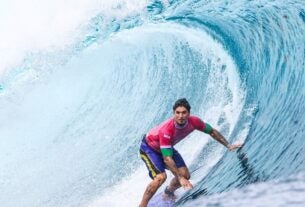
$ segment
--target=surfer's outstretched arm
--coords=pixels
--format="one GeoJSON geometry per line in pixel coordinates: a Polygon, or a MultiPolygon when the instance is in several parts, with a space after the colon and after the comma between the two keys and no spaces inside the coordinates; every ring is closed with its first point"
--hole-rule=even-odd
{"type": "Polygon", "coordinates": [[[210,134],[211,138],[212,137],[220,143],[222,144],[231,151],[233,151],[237,148],[241,147],[241,144],[229,144],[228,142],[220,132],[213,128],[210,134]]]}

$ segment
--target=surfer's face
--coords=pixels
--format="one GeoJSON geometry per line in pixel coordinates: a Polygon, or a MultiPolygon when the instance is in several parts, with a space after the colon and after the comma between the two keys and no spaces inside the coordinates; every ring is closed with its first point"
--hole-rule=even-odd
{"type": "Polygon", "coordinates": [[[188,118],[190,114],[188,110],[184,107],[182,106],[180,106],[176,108],[174,112],[174,118],[175,122],[179,125],[184,125],[186,123],[187,119],[188,118]]]}

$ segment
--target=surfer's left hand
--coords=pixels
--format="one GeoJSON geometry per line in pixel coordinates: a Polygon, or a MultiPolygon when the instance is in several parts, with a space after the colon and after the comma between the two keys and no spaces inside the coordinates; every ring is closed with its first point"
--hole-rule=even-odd
{"type": "Polygon", "coordinates": [[[228,149],[231,151],[233,151],[237,148],[239,148],[243,145],[241,144],[232,144],[230,145],[229,145],[228,149]]]}

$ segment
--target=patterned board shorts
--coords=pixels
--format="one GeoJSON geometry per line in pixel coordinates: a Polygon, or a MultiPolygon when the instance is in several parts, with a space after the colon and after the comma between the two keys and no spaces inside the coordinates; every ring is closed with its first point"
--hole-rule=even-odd
{"type": "MultiPolygon", "coordinates": [[[[165,168],[166,170],[167,168],[164,162],[163,157],[161,153],[156,151],[149,146],[145,140],[145,135],[140,146],[140,154],[141,158],[144,162],[149,172],[149,176],[153,179],[157,174],[165,172],[165,168]]],[[[173,148],[173,155],[172,157],[176,164],[177,168],[184,167],[186,167],[185,163],[183,159],[177,150],[173,148]]]]}

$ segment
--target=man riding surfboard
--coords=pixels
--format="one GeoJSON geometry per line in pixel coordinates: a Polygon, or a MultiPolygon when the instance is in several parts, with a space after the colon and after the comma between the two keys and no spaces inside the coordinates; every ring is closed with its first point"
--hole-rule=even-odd
{"type": "Polygon", "coordinates": [[[139,207],[146,207],[149,201],[158,189],[165,181],[167,177],[165,169],[169,170],[173,173],[174,177],[166,188],[164,192],[168,197],[174,197],[174,191],[181,187],[188,189],[194,188],[189,180],[190,178],[190,173],[182,157],[174,147],[174,146],[188,135],[195,130],[198,130],[208,134],[231,151],[241,146],[238,144],[229,144],[222,134],[212,127],[207,123],[202,121],[199,117],[194,116],[190,114],[190,105],[186,99],[183,98],[176,101],[173,107],[174,116],[149,131],[143,138],[140,148],[140,155],[146,166],[149,172],[149,176],[153,179],[148,185],[145,191],[140,204],[139,207]]]}

